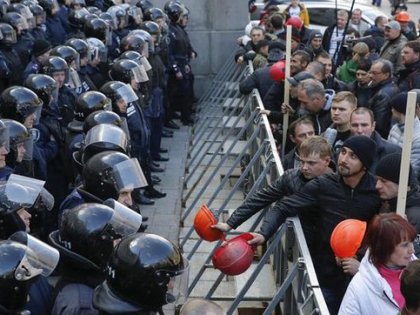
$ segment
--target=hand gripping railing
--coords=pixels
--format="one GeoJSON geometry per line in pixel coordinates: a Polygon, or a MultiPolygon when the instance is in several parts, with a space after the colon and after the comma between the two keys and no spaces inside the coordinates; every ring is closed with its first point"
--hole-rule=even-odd
{"type": "MultiPolygon", "coordinates": [[[[228,314],[236,314],[237,309],[246,302],[258,302],[265,306],[264,314],[329,314],[318,283],[299,219],[291,217],[267,244],[267,247],[258,263],[254,263],[246,279],[237,291],[228,294],[220,288],[225,284],[231,283],[232,279],[215,270],[211,262],[212,254],[222,242],[210,243],[201,241],[196,235],[191,223],[200,205],[206,203],[220,221],[224,220],[224,214],[230,209],[236,208],[238,192],[243,193],[246,198],[275,180],[284,173],[267,117],[259,114],[259,109],[265,109],[257,89],[248,97],[241,96],[224,83],[236,83],[252,70],[252,65],[240,68],[229,61],[220,75],[216,75],[217,81],[201,100],[202,107],[200,113],[202,125],[192,133],[190,142],[192,146],[186,168],[189,172],[184,182],[185,188],[183,203],[185,210],[181,218],[184,228],[180,243],[194,267],[188,290],[191,296],[199,296],[223,302],[228,314]],[[271,265],[271,271],[276,287],[274,294],[263,296],[253,297],[250,290],[259,280],[261,271],[271,265]],[[227,187],[234,172],[240,168],[240,176],[236,175],[236,183],[231,187],[227,187]],[[204,291],[200,281],[208,283],[205,279],[210,272],[213,278],[204,291]],[[233,99],[231,106],[222,106],[229,97],[233,99]],[[226,173],[217,181],[222,170],[226,173]],[[201,256],[199,265],[194,265],[201,256]],[[227,124],[226,120],[231,120],[231,125],[227,124]]],[[[249,220],[249,225],[241,231],[255,231],[264,217],[266,209],[249,220]]]]}

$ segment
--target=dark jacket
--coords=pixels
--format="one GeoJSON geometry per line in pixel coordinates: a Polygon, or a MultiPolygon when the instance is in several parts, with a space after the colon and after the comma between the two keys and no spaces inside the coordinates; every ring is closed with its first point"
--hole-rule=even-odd
{"type": "Polygon", "coordinates": [[[381,137],[381,136],[377,131],[373,131],[375,132],[371,135],[371,138],[376,144],[377,151],[376,154],[374,161],[369,169],[369,171],[373,174],[375,174],[376,168],[379,161],[380,160],[385,156],[392,153],[401,153],[401,147],[388,141],[381,137]]]}
{"type": "Polygon", "coordinates": [[[364,36],[368,36],[370,35],[375,40],[376,52],[379,52],[385,41],[384,36],[384,31],[376,26],[372,26],[371,28],[367,30],[364,34],[364,36]]]}
{"type": "Polygon", "coordinates": [[[237,50],[234,57],[235,62],[237,61],[239,57],[244,56],[247,52],[252,50],[255,51],[256,51],[256,48],[252,41],[248,41],[246,45],[241,45],[237,50]]]}
{"type": "Polygon", "coordinates": [[[240,81],[239,89],[242,94],[250,94],[255,87],[260,94],[261,98],[263,99],[270,88],[273,84],[275,82],[271,80],[269,73],[270,67],[266,66],[255,71],[241,82],[240,81]]]}
{"type": "Polygon", "coordinates": [[[360,107],[367,107],[368,102],[371,97],[373,91],[371,86],[360,86],[358,82],[354,81],[348,85],[348,90],[351,92],[356,96],[357,100],[357,106],[360,107]]]}
{"type": "Polygon", "coordinates": [[[33,46],[34,40],[35,40],[31,34],[30,32],[25,32],[25,33],[19,36],[17,43],[13,46],[16,51],[18,54],[24,67],[29,63],[33,46]]]}
{"type": "Polygon", "coordinates": [[[9,71],[6,71],[6,76],[1,78],[2,83],[4,86],[4,88],[14,85],[22,85],[23,80],[23,76],[24,66],[22,63],[16,50],[10,46],[0,45],[0,54],[4,57],[4,61],[9,71]]]}
{"type": "Polygon", "coordinates": [[[317,220],[315,230],[316,253],[313,257],[314,266],[321,286],[326,287],[333,287],[337,282],[341,283],[345,283],[346,277],[341,268],[337,266],[334,255],[330,246],[330,237],[336,225],[343,220],[350,218],[368,221],[379,212],[381,201],[375,188],[376,180],[373,175],[366,173],[355,188],[351,188],[344,183],[341,176],[335,173],[318,176],[303,187],[298,192],[276,204],[268,213],[261,228],[260,232],[267,240],[276,232],[280,225],[284,223],[287,217],[290,217],[300,213],[313,211],[319,215],[319,219],[317,220]]]}
{"type": "Polygon", "coordinates": [[[420,60],[410,65],[405,65],[405,68],[399,71],[398,76],[397,84],[400,90],[400,92],[409,91],[412,89],[419,89],[420,87],[420,60]]]}
{"type": "Polygon", "coordinates": [[[58,15],[54,16],[48,16],[46,20],[46,32],[48,41],[50,42],[52,47],[64,44],[64,43],[66,39],[66,33],[65,28],[62,23],[62,21],[58,15]]]}
{"type": "MultiPolygon", "coordinates": [[[[297,192],[309,181],[304,177],[299,169],[291,169],[286,171],[283,175],[272,184],[248,197],[242,205],[236,209],[227,221],[228,225],[236,229],[237,227],[259,211],[267,207],[274,202],[280,201],[285,197],[292,195],[297,192]]],[[[301,221],[303,230],[305,234],[305,237],[310,248],[312,248],[312,241],[314,230],[314,223],[317,217],[313,215],[314,213],[307,212],[299,214],[299,218],[301,221]]]]}
{"type": "Polygon", "coordinates": [[[291,150],[283,157],[282,162],[283,168],[284,170],[293,169],[295,168],[296,154],[296,147],[295,147],[291,150]]]}
{"type": "Polygon", "coordinates": [[[372,110],[376,124],[376,130],[380,133],[383,138],[387,138],[390,130],[391,114],[391,107],[390,102],[393,97],[398,93],[398,87],[393,83],[392,78],[386,80],[373,87],[373,91],[372,96],[368,102],[367,107],[372,110]]]}

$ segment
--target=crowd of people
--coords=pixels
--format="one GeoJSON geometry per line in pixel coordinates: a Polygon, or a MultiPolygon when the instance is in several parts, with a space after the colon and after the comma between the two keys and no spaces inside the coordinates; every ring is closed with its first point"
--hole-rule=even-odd
{"type": "MultiPolygon", "coordinates": [[[[280,151],[285,151],[282,161],[285,173],[269,186],[254,193],[223,223],[218,223],[212,227],[225,232],[236,228],[256,213],[271,205],[258,232],[249,243],[255,245],[262,244],[269,240],[288,217],[298,214],[323,295],[331,314],[419,314],[419,300],[418,289],[403,290],[402,273],[419,263],[410,263],[420,257],[420,157],[420,42],[415,24],[411,20],[405,4],[396,0],[392,19],[384,15],[376,18],[372,27],[362,20],[362,11],[355,6],[354,11],[336,10],[336,17],[323,33],[309,28],[310,18],[303,2],[293,0],[283,12],[269,0],[260,21],[248,25],[243,36],[239,38],[235,60],[238,66],[252,62],[254,71],[239,84],[240,91],[246,95],[256,88],[261,96],[265,110],[261,111],[270,121],[280,151]],[[345,219],[356,219],[369,223],[362,245],[354,257],[338,258],[330,245],[330,238],[335,227],[345,219]],[[417,93],[410,162],[408,183],[400,183],[400,175],[408,95],[409,90],[417,93]],[[286,28],[291,25],[291,48],[290,65],[286,63],[286,28]],[[289,118],[287,143],[282,143],[283,117],[287,113],[289,118]],[[398,197],[406,199],[405,217],[396,214],[398,197]],[[398,196],[399,185],[406,187],[406,196],[398,196]],[[284,78],[285,67],[290,67],[291,77],[284,78]],[[285,93],[285,79],[289,82],[290,93],[285,93]]],[[[373,5],[381,5],[376,0],[373,5]]]]}
{"type": "MultiPolygon", "coordinates": [[[[158,235],[145,233],[147,217],[140,214],[140,206],[153,204],[155,198],[164,198],[167,194],[155,188],[163,179],[156,175],[164,171],[160,164],[169,160],[168,149],[161,146],[162,137],[173,137],[175,130],[181,127],[173,119],[179,119],[184,126],[194,123],[193,106],[195,99],[193,91],[194,77],[189,61],[197,57],[186,30],[189,19],[189,9],[180,1],[168,1],[163,8],[158,8],[149,0],[126,1],[88,0],[26,0],[18,1],[0,0],[0,300],[0,314],[163,314],[162,306],[187,295],[188,263],[178,246],[158,235]]],[[[195,304],[191,303],[183,314],[194,314],[195,304]]],[[[209,309],[216,309],[210,302],[209,309]]]]}

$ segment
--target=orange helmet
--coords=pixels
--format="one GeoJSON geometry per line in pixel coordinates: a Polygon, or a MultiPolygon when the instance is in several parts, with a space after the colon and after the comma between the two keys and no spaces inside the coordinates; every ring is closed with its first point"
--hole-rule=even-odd
{"type": "Polygon", "coordinates": [[[284,60],[280,60],[272,65],[269,70],[270,79],[277,82],[284,81],[285,77],[285,73],[286,69],[285,70],[286,65],[286,61],[284,60]]]}
{"type": "Polygon", "coordinates": [[[399,22],[409,22],[410,20],[410,16],[408,12],[403,11],[399,12],[395,17],[395,20],[399,22]]]}
{"type": "Polygon", "coordinates": [[[244,233],[228,241],[223,245],[215,250],[212,259],[213,264],[216,269],[218,269],[227,275],[238,275],[246,271],[250,266],[252,262],[254,254],[254,248],[246,242],[250,240],[254,237],[249,233],[244,233]]]}
{"type": "Polygon", "coordinates": [[[211,242],[221,239],[224,239],[224,233],[219,230],[210,227],[218,222],[217,221],[214,215],[206,205],[202,205],[195,217],[194,222],[194,226],[195,230],[200,237],[205,240],[211,242]]]}
{"type": "Polygon", "coordinates": [[[334,229],[330,239],[330,244],[336,257],[343,258],[349,258],[354,256],[359,248],[364,237],[367,225],[366,222],[354,219],[348,219],[339,223],[334,229]]]}

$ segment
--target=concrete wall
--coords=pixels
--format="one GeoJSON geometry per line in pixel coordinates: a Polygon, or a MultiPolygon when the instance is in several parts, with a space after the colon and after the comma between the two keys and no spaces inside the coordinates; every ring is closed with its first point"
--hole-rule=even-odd
{"type": "MultiPolygon", "coordinates": [[[[243,34],[245,26],[249,21],[249,17],[247,5],[248,1],[244,0],[184,0],[182,1],[190,10],[190,21],[187,29],[193,46],[198,54],[198,58],[192,61],[192,67],[196,78],[195,83],[196,93],[198,97],[204,92],[211,82],[214,75],[219,71],[230,55],[232,51],[237,49],[236,43],[236,39],[243,34]]],[[[153,3],[158,7],[162,8],[167,0],[154,0],[153,3]]]]}

